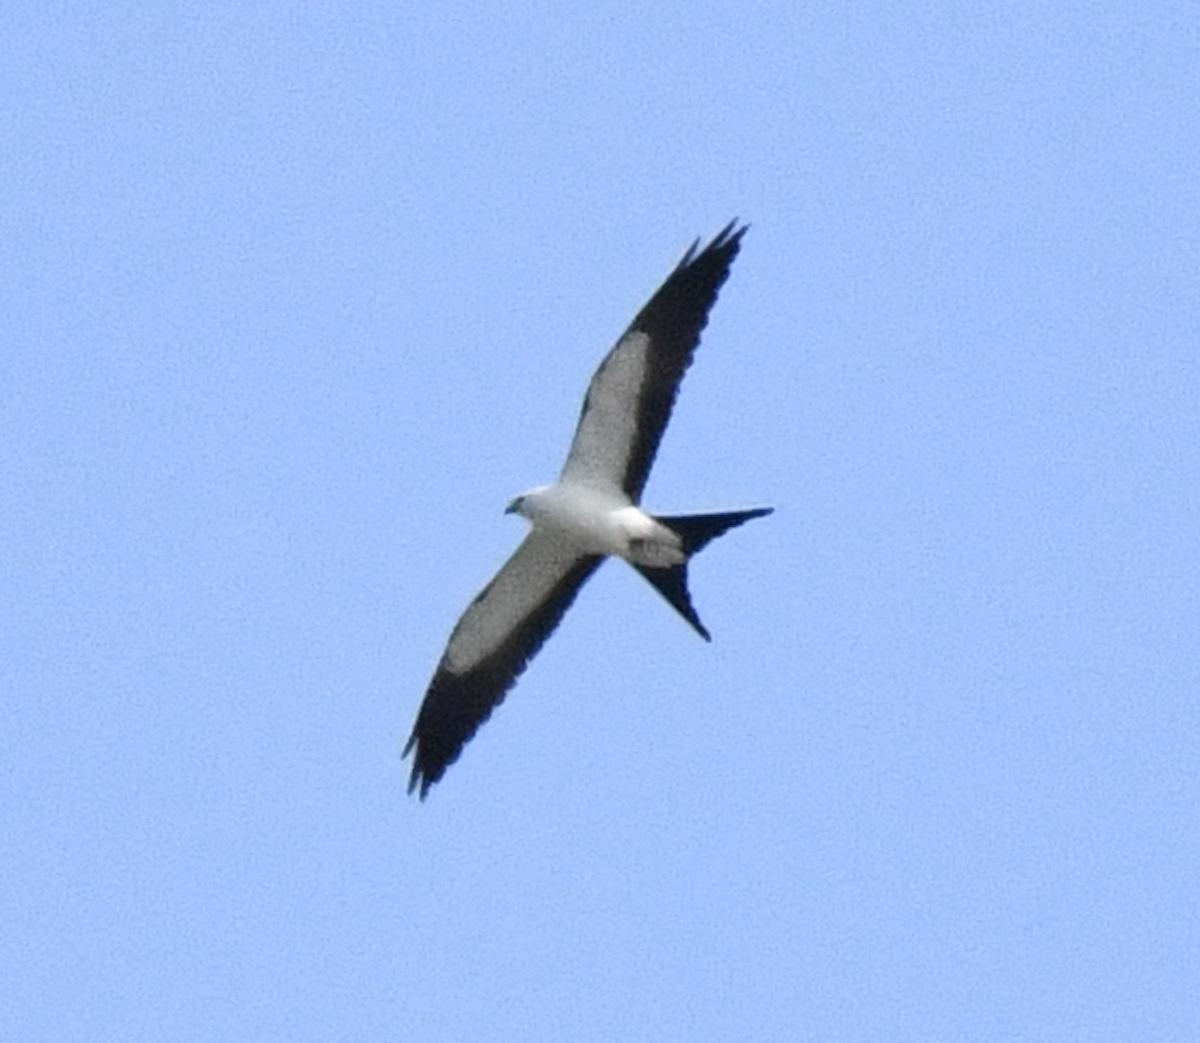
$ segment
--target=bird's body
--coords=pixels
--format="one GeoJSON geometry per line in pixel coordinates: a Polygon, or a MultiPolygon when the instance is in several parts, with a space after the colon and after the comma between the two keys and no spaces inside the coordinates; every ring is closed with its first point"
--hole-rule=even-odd
{"type": "Polygon", "coordinates": [[[629,500],[626,495],[584,485],[561,482],[533,490],[516,499],[510,506],[510,512],[522,515],[537,530],[549,538],[562,540],[582,553],[623,558],[633,564],[655,567],[669,567],[686,562],[680,536],[629,500]]]}
{"type": "Polygon", "coordinates": [[[424,699],[404,754],[415,750],[409,790],[419,787],[422,799],[502,699],[569,607],[581,587],[607,556],[629,561],[706,641],[711,639],[693,608],[687,586],[687,562],[709,542],[736,525],[771,512],[769,508],[669,517],[652,515],[639,506],[642,492],[683,376],[746,229],[729,224],[702,252],[694,245],[611,350],[591,379],[569,454],[557,483],[540,487],[514,499],[507,510],[530,521],[530,533],[490,583],[477,596],[456,625],[424,699]]]}

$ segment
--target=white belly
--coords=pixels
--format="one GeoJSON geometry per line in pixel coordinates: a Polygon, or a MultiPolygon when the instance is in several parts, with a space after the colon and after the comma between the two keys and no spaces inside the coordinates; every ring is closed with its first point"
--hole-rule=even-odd
{"type": "Polygon", "coordinates": [[[567,541],[584,553],[617,556],[638,564],[654,567],[665,567],[682,563],[686,559],[681,549],[679,537],[623,496],[572,485],[554,485],[526,498],[531,501],[524,512],[534,526],[567,541]]]}

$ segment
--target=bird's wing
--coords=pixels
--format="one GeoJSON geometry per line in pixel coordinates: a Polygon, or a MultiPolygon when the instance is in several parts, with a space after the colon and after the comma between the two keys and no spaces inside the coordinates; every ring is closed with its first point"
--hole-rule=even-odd
{"type": "Polygon", "coordinates": [[[607,355],[590,382],[568,457],[560,478],[562,482],[620,489],[635,503],[639,501],[686,369],[690,364],[710,310],[738,252],[746,226],[736,229],[733,221],[700,251],[698,239],[607,355]]]}
{"type": "Polygon", "coordinates": [[[603,558],[579,554],[577,550],[535,530],[531,532],[484,590],[476,597],[456,625],[421,706],[403,755],[415,749],[409,792],[419,786],[422,800],[502,699],[557,625],[580,589],[603,558]]]}

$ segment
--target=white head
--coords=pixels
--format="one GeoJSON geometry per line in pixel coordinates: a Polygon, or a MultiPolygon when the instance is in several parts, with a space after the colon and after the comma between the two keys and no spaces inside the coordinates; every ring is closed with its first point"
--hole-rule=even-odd
{"type": "Polygon", "coordinates": [[[542,495],[547,490],[548,486],[541,486],[515,497],[508,505],[505,510],[505,514],[517,514],[532,521],[536,515],[540,513],[539,508],[541,504],[542,495]]]}

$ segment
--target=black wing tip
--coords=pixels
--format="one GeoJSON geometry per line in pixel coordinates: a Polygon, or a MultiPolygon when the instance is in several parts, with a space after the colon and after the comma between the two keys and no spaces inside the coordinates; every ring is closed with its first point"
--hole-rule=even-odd
{"type": "MultiPolygon", "coordinates": [[[[490,709],[464,733],[461,729],[453,729],[449,735],[439,734],[439,723],[443,733],[445,722],[429,717],[427,708],[424,704],[401,754],[402,760],[412,754],[413,760],[406,791],[411,796],[415,791],[421,802],[425,800],[431,788],[442,779],[447,770],[457,759],[478,728],[490,715],[490,709]]],[[[431,690],[445,682],[440,669],[431,685],[431,690]]]]}
{"type": "Polygon", "coordinates": [[[407,793],[411,796],[416,791],[417,799],[423,803],[426,799],[430,789],[437,779],[429,775],[423,775],[415,765],[407,787],[407,793]]]}
{"type": "Polygon", "coordinates": [[[434,771],[427,763],[418,744],[419,740],[418,731],[415,727],[401,752],[401,760],[405,759],[416,749],[412,768],[407,786],[407,792],[410,796],[419,788],[418,796],[420,800],[424,801],[431,787],[441,777],[441,772],[434,771]]]}
{"type": "Polygon", "coordinates": [[[435,732],[423,731],[419,720],[402,752],[401,760],[413,752],[413,761],[406,792],[410,795],[415,793],[420,801],[424,801],[432,787],[441,780],[450,766],[457,761],[466,745],[470,741],[478,727],[487,720],[486,715],[467,736],[454,744],[441,743],[435,732]]]}
{"type": "Polygon", "coordinates": [[[416,741],[416,752],[407,786],[407,794],[411,796],[415,793],[420,801],[424,802],[432,787],[442,779],[447,770],[458,758],[461,748],[448,758],[440,758],[433,756],[427,751],[423,753],[418,739],[415,734],[405,748],[402,758],[406,756],[416,741]]]}
{"type": "Polygon", "coordinates": [[[677,266],[677,270],[687,267],[704,257],[720,252],[728,252],[728,259],[726,263],[730,263],[740,248],[741,239],[750,228],[749,222],[738,227],[739,218],[735,217],[713,237],[711,241],[701,250],[701,238],[697,237],[689,247],[677,266]]]}
{"type": "Polygon", "coordinates": [[[734,217],[714,238],[706,249],[718,249],[730,243],[740,244],[741,239],[750,228],[750,223],[742,223],[739,228],[739,218],[734,217]]]}

